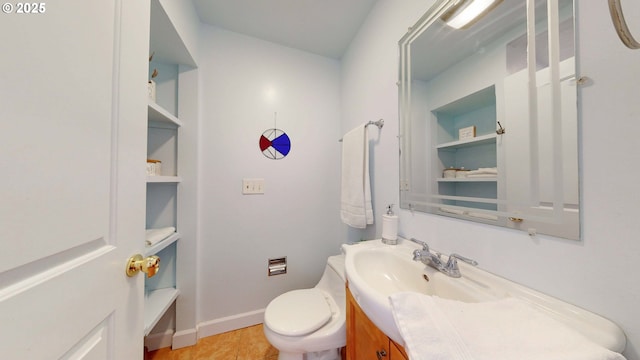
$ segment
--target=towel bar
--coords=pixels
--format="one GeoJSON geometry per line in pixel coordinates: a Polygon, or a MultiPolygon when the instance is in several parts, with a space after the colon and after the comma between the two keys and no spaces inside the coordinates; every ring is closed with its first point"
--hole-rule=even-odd
{"type": "Polygon", "coordinates": [[[384,125],[384,120],[382,119],[380,119],[376,121],[370,121],[364,126],[367,127],[370,125],[375,125],[379,128],[381,129],[384,125]]]}
{"type": "MultiPolygon", "coordinates": [[[[365,123],[365,128],[369,126],[370,125],[374,125],[378,127],[380,130],[384,125],[384,120],[382,119],[380,119],[376,121],[369,121],[366,125],[365,123]]],[[[339,142],[341,142],[343,141],[342,137],[340,140],[339,138],[339,142]]]]}

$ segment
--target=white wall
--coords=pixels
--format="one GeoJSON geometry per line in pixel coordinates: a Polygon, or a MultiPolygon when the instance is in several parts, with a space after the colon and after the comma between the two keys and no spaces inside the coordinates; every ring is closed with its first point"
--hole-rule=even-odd
{"type": "Polygon", "coordinates": [[[201,26],[199,56],[201,120],[200,234],[198,248],[198,319],[200,324],[199,337],[262,321],[262,310],[274,297],[288,290],[314,286],[321,276],[327,257],[340,252],[339,186],[340,156],[340,66],[338,61],[330,59],[208,26],[201,26]],[[274,127],[274,112],[277,112],[277,126],[288,134],[292,143],[290,154],[282,160],[268,160],[260,151],[258,141],[264,131],[274,127]],[[265,178],[265,195],[241,195],[242,178],[265,178]],[[267,259],[288,256],[288,274],[271,277],[267,276],[267,259]]]}
{"type": "MultiPolygon", "coordinates": [[[[454,251],[478,260],[482,268],[600,314],[618,323],[628,336],[627,349],[624,354],[630,360],[640,360],[640,283],[637,278],[640,247],[639,198],[636,179],[639,175],[640,152],[637,147],[637,135],[640,130],[640,112],[637,105],[638,81],[640,77],[640,51],[627,50],[618,39],[613,29],[606,2],[579,1],[577,5],[578,73],[593,80],[581,89],[579,110],[581,121],[582,241],[571,241],[545,236],[530,237],[521,232],[432,215],[400,211],[400,230],[406,237],[416,237],[426,241],[435,248],[446,253],[454,251]],[[612,169],[624,169],[628,176],[620,177],[612,176],[612,169]]],[[[365,231],[344,231],[348,241],[379,237],[382,210],[385,203],[398,203],[398,148],[396,139],[398,126],[397,95],[398,41],[410,25],[414,24],[433,1],[408,1],[379,0],[343,59],[342,70],[342,97],[343,131],[362,121],[383,116],[386,122],[379,141],[374,147],[372,158],[372,181],[376,224],[365,231]]],[[[631,12],[629,19],[640,18],[640,6],[626,6],[631,12]]]]}
{"type": "MultiPolygon", "coordinates": [[[[398,88],[396,84],[398,77],[399,52],[397,44],[409,25],[413,25],[422,14],[426,6],[424,1],[417,0],[393,1],[379,0],[348,49],[342,60],[341,86],[342,92],[342,131],[346,132],[361,123],[381,118],[385,119],[385,125],[381,131],[369,128],[370,148],[370,169],[372,193],[372,202],[376,224],[380,224],[387,205],[392,204],[398,205],[399,174],[398,147],[398,88]]],[[[380,225],[373,225],[363,231],[343,226],[343,236],[349,242],[379,237],[381,233],[380,225]]]]}

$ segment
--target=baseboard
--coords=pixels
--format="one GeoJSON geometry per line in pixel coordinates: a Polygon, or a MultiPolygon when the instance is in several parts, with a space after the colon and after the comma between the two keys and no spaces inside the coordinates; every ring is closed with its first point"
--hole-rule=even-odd
{"type": "Polygon", "coordinates": [[[197,329],[189,329],[187,330],[177,331],[173,335],[172,349],[178,349],[197,344],[197,329]]]}
{"type": "Polygon", "coordinates": [[[170,347],[172,346],[173,330],[168,330],[163,333],[157,333],[149,335],[144,338],[144,346],[150,351],[156,350],[161,348],[170,347]]]}
{"type": "Polygon", "coordinates": [[[198,324],[197,329],[191,329],[180,331],[174,333],[172,329],[162,333],[151,334],[145,337],[144,344],[147,349],[151,351],[167,347],[172,347],[172,349],[177,349],[189,346],[195,345],[198,339],[263,323],[264,315],[264,309],[253,311],[208,321],[198,324]]]}
{"type": "Polygon", "coordinates": [[[212,320],[204,322],[198,324],[197,329],[198,327],[197,333],[198,339],[234,330],[263,323],[264,315],[264,309],[253,311],[222,318],[212,320]]]}

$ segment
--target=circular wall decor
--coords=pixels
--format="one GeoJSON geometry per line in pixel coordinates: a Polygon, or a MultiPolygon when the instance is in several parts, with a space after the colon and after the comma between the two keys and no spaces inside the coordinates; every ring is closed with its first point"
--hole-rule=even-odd
{"type": "Polygon", "coordinates": [[[273,128],[264,131],[259,140],[259,147],[265,157],[276,160],[286,157],[290,151],[291,147],[290,139],[286,133],[279,129],[273,128]]]}

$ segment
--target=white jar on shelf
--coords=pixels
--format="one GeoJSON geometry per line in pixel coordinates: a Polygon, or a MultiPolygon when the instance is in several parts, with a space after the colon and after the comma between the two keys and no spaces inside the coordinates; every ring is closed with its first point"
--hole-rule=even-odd
{"type": "Polygon", "coordinates": [[[147,160],[147,165],[146,170],[147,176],[160,176],[162,171],[162,164],[160,160],[148,159],[147,160]]]}
{"type": "Polygon", "coordinates": [[[148,82],[148,93],[149,99],[155,103],[156,101],[156,84],[154,80],[150,79],[148,82]]]}
{"type": "Polygon", "coordinates": [[[452,168],[444,169],[443,172],[443,177],[446,178],[454,178],[456,177],[456,173],[459,169],[451,167],[452,168]]]}

